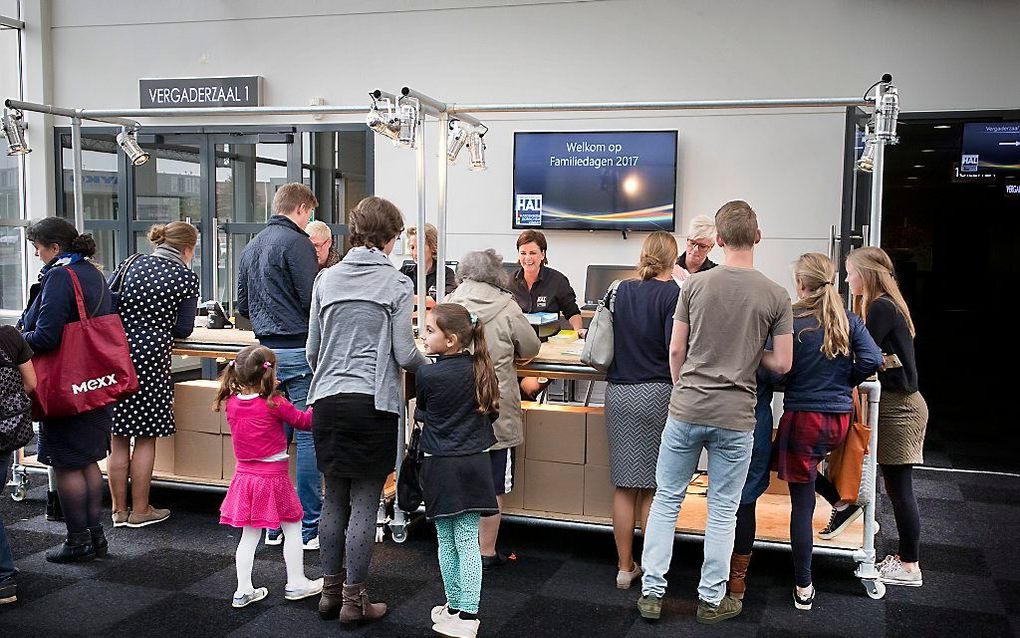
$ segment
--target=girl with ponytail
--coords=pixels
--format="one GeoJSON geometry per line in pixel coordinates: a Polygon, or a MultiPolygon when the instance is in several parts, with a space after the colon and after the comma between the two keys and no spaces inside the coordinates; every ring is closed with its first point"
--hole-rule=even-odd
{"type": "Polygon", "coordinates": [[[435,522],[439,544],[440,565],[448,602],[432,609],[433,630],[445,635],[474,637],[477,633],[482,574],[482,560],[478,538],[480,517],[499,513],[489,456],[486,451],[497,442],[492,425],[498,415],[500,394],[496,373],[489,355],[482,322],[461,305],[443,302],[427,314],[424,338],[427,353],[437,357],[436,364],[420,367],[416,374],[416,403],[415,420],[424,423],[420,448],[425,454],[421,477],[427,517],[435,522]]]}
{"type": "Polygon", "coordinates": [[[785,377],[784,410],[772,448],[771,469],[778,472],[778,478],[788,482],[792,508],[790,526],[795,582],[793,594],[795,608],[804,610],[811,609],[815,594],[811,570],[816,480],[825,481],[818,476],[817,466],[827,453],[841,444],[847,435],[851,417],[853,388],[877,371],[882,362],[881,353],[860,318],[846,310],[844,302],[835,288],[836,269],[828,256],[809,252],[797,260],[794,270],[798,300],[793,304],[794,324],[793,366],[785,377]]]}

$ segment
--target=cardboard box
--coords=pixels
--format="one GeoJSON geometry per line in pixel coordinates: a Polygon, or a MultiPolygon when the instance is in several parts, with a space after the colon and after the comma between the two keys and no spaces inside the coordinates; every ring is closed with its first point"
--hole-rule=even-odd
{"type": "Polygon", "coordinates": [[[612,517],[613,505],[613,498],[615,489],[610,480],[610,470],[608,466],[596,465],[584,465],[584,487],[583,514],[589,516],[612,517]]]}
{"type": "Polygon", "coordinates": [[[233,450],[232,437],[229,434],[221,436],[222,460],[222,478],[228,480],[232,479],[235,473],[236,467],[236,458],[233,450]]]}
{"type": "Polygon", "coordinates": [[[219,382],[210,380],[193,380],[175,384],[174,395],[174,413],[177,431],[202,432],[211,434],[230,433],[225,421],[224,412],[213,412],[212,405],[219,387],[219,382]]]}
{"type": "Polygon", "coordinates": [[[778,478],[777,472],[770,472],[770,481],[765,493],[770,494],[789,495],[789,490],[788,483],[778,478]]]}
{"type": "Polygon", "coordinates": [[[168,474],[173,474],[175,470],[175,440],[173,436],[170,437],[157,437],[155,451],[154,472],[168,474]]]}
{"type": "Polygon", "coordinates": [[[587,409],[577,406],[542,406],[528,410],[525,414],[527,425],[527,443],[525,453],[528,460],[546,461],[560,463],[584,464],[585,460],[586,432],[586,417],[587,409]]]}
{"type": "Polygon", "coordinates": [[[585,464],[608,466],[609,462],[608,436],[604,412],[601,408],[587,413],[586,418],[586,447],[585,464]]]}
{"type": "Polygon", "coordinates": [[[529,459],[525,460],[527,479],[524,490],[524,510],[570,514],[582,514],[584,495],[584,466],[579,464],[560,463],[529,459]]]}
{"type": "Polygon", "coordinates": [[[222,438],[220,434],[212,434],[203,432],[179,431],[174,436],[175,443],[174,452],[175,457],[174,474],[181,476],[221,480],[223,474],[223,463],[222,438]]]}

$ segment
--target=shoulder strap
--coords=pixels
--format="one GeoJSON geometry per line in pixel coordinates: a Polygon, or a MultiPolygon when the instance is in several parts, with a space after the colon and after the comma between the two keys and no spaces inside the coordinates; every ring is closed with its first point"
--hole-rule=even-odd
{"type": "Polygon", "coordinates": [[[76,273],[71,268],[67,267],[66,270],[71,280],[79,313],[79,319],[83,320],[90,318],[86,311],[82,289],[76,273]]]}
{"type": "Polygon", "coordinates": [[[613,312],[615,303],[615,295],[618,288],[623,280],[615,280],[610,285],[604,298],[604,303],[608,308],[611,313],[613,312]]]}
{"type": "Polygon", "coordinates": [[[117,276],[110,287],[112,292],[120,292],[121,289],[126,278],[127,273],[133,263],[142,253],[136,253],[127,258],[123,263],[117,276]]]}

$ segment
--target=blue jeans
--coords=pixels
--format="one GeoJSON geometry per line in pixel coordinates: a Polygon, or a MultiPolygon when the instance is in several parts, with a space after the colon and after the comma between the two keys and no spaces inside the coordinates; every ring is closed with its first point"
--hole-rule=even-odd
{"type": "Polygon", "coordinates": [[[753,432],[744,432],[682,422],[668,417],[663,431],[656,468],[656,489],[651,506],[644,544],[642,594],[663,597],[667,583],[665,576],[671,561],[676,523],[689,481],[696,469],[702,449],[708,450],[708,515],[705,533],[704,558],[698,592],[701,599],[711,604],[717,604],[724,598],[734,540],[735,518],[741,492],[746,478],[752,446],[753,432]]]}
{"type": "MultiPolygon", "coordinates": [[[[2,520],[0,520],[0,582],[17,575],[18,571],[15,567],[12,552],[8,542],[2,520]]],[[[0,497],[2,497],[7,479],[7,474],[12,462],[12,455],[9,453],[0,455],[0,497]]]]}
{"type": "MultiPolygon", "coordinates": [[[[292,440],[296,441],[297,450],[296,469],[296,489],[303,509],[302,536],[304,543],[317,536],[322,503],[322,479],[317,467],[313,437],[311,431],[294,431],[289,425],[286,429],[288,442],[292,440]]],[[[312,371],[306,359],[306,350],[302,348],[273,350],[277,357],[277,377],[280,382],[279,389],[298,410],[304,410],[312,376],[312,371]]]]}
{"type": "Polygon", "coordinates": [[[774,419],[772,410],[773,390],[772,385],[762,380],[762,375],[758,375],[757,400],[755,411],[756,423],[754,431],[752,452],[746,480],[742,490],[740,501],[741,505],[755,502],[767,489],[770,481],[770,464],[772,448],[772,440],[774,419]]]}

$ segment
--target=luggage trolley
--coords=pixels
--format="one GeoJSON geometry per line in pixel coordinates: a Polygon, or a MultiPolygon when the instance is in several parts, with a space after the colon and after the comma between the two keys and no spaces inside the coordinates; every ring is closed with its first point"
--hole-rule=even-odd
{"type": "Polygon", "coordinates": [[[867,381],[859,386],[859,391],[868,395],[868,424],[871,428],[868,452],[865,457],[858,503],[864,506],[864,530],[863,547],[853,552],[853,558],[857,563],[854,575],[859,577],[869,597],[878,600],[884,597],[887,588],[880,579],[875,564],[876,555],[875,544],[875,537],[878,531],[878,525],[876,521],[877,507],[877,493],[876,489],[879,403],[881,395],[881,385],[876,381],[867,381]]]}
{"type": "MultiPolygon", "coordinates": [[[[11,499],[16,502],[20,502],[26,500],[30,482],[28,475],[28,468],[20,462],[24,455],[24,449],[13,451],[12,458],[12,464],[10,468],[10,478],[4,487],[8,487],[12,488],[11,499]]],[[[37,438],[39,431],[39,422],[33,422],[33,430],[37,438]]]]}

